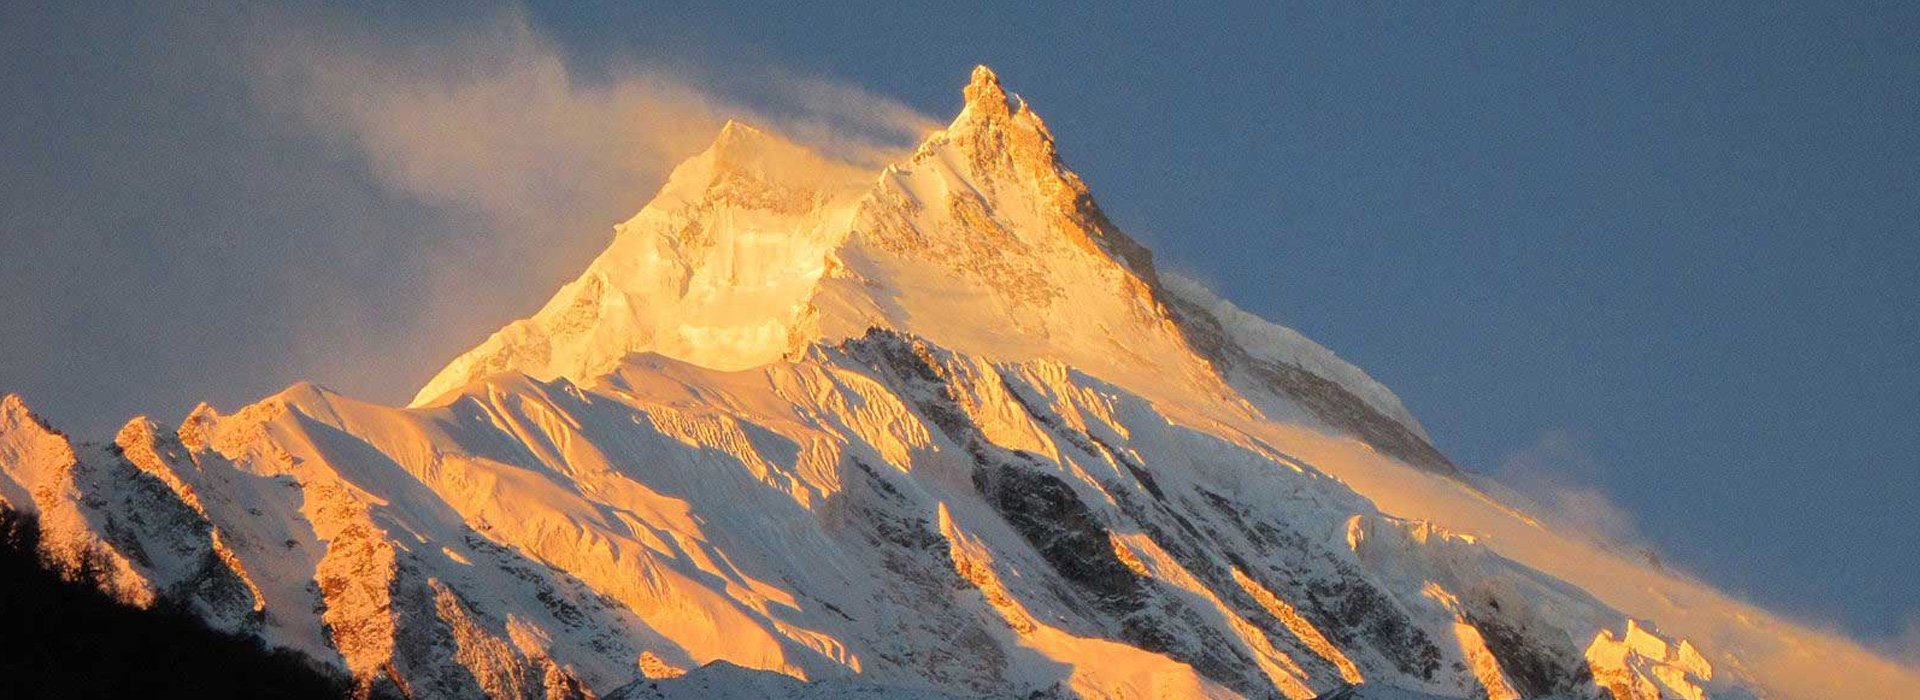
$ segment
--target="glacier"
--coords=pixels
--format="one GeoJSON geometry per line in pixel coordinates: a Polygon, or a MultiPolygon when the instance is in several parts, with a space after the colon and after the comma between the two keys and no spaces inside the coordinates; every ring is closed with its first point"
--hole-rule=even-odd
{"type": "Polygon", "coordinates": [[[509,697],[1551,698],[1867,698],[1920,696],[1920,676],[1845,639],[1756,608],[1604,541],[1556,528],[1474,486],[1387,388],[1299,333],[1253,316],[1191,281],[1156,270],[1150,253],[1112,223],[1058,153],[1046,123],[987,68],[975,69],[956,119],[877,175],[743,123],[728,123],[708,150],[683,163],[585,271],[530,317],[511,323],[450,363],[405,408],[368,403],[305,383],[228,413],[204,404],[171,428],[136,418],[109,441],[79,441],[46,424],[15,395],[0,400],[0,504],[39,516],[50,562],[104,566],[103,586],[129,605],[182,604],[212,626],[302,652],[352,677],[360,695],[428,698],[509,697]]]}

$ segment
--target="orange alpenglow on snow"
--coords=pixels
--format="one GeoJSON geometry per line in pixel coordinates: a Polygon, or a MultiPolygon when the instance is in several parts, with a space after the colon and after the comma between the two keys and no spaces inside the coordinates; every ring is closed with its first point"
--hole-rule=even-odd
{"type": "Polygon", "coordinates": [[[414,697],[884,697],[1311,698],[1353,686],[1353,698],[1672,697],[1888,697],[1920,686],[1915,674],[1836,636],[1799,626],[1578,533],[1557,532],[1465,483],[1391,391],[1324,348],[1154,266],[1151,255],[1106,218],[1035,112],[985,67],[975,69],[958,117],[878,173],[736,121],[678,169],[587,268],[531,317],[511,323],[444,367],[405,409],[365,403],[304,383],[229,414],[202,406],[173,431],[137,419],[109,446],[76,442],[44,425],[14,396],[0,402],[0,500],[40,516],[55,561],[97,556],[116,595],[135,606],[175,602],[215,626],[304,653],[354,678],[360,693],[403,692],[414,697]]]}

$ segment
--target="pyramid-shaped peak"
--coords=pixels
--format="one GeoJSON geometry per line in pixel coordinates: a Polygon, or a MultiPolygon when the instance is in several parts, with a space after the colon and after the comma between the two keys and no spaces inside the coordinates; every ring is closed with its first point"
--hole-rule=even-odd
{"type": "Polygon", "coordinates": [[[970,81],[963,93],[966,101],[966,111],[982,114],[1005,114],[1009,112],[1009,100],[997,74],[986,65],[978,65],[973,70],[970,81]]]}
{"type": "Polygon", "coordinates": [[[42,417],[32,411],[21,396],[9,393],[0,398],[0,434],[9,427],[30,426],[36,427],[42,432],[58,434],[42,417]]]}
{"type": "MultiPolygon", "coordinates": [[[[1002,88],[995,71],[980,65],[966,87],[967,105],[948,128],[928,135],[912,154],[877,178],[871,166],[834,160],[774,132],[736,120],[725,122],[708,150],[678,166],[653,202],[619,227],[615,241],[578,280],[562,289],[535,315],[503,330],[448,365],[415,396],[414,405],[425,405],[507,367],[541,379],[593,380],[637,352],[652,352],[710,369],[733,371],[766,365],[813,341],[879,326],[916,331],[935,331],[936,320],[959,307],[993,309],[977,328],[1003,322],[1001,300],[1020,306],[1030,323],[1035,341],[1077,333],[1074,348],[1104,347],[1088,328],[1134,328],[1138,309],[1153,309],[1138,289],[1085,284],[1086,279],[1117,280],[1111,258],[1117,258],[1131,275],[1151,285],[1150,263],[1094,209],[1079,179],[1061,165],[1040,119],[1002,88]],[[1099,298],[1100,322],[1047,321],[1045,311],[1071,289],[1075,300],[1099,298]],[[891,302],[905,291],[965,288],[963,300],[914,296],[909,306],[891,302]],[[1016,231],[990,225],[996,215],[1015,222],[1016,231]],[[1018,270],[1018,280],[994,277],[1002,269],[1018,270]]],[[[955,321],[955,338],[967,338],[974,321],[955,321]]]]}
{"type": "Polygon", "coordinates": [[[974,67],[972,71],[969,85],[966,90],[970,96],[977,91],[990,91],[1004,97],[1004,93],[997,73],[988,66],[982,64],[974,67]]]}
{"type": "MultiPolygon", "coordinates": [[[[818,154],[806,146],[736,119],[729,119],[722,127],[704,156],[681,166],[672,179],[700,189],[719,179],[743,175],[753,179],[809,187],[823,187],[849,178],[844,167],[818,154]]],[[[856,179],[865,179],[865,172],[856,179]]]]}
{"type": "Polygon", "coordinates": [[[152,442],[163,433],[161,426],[149,417],[144,415],[138,415],[131,419],[121,427],[115,436],[114,443],[123,447],[152,442]]]}
{"type": "Polygon", "coordinates": [[[774,134],[767,132],[736,119],[728,119],[719,131],[709,149],[723,167],[729,164],[737,166],[753,161],[756,157],[768,151],[804,151],[804,148],[774,134]]]}
{"type": "Polygon", "coordinates": [[[770,136],[766,133],[737,119],[728,119],[721,128],[715,140],[714,147],[722,149],[764,140],[770,136]]]}

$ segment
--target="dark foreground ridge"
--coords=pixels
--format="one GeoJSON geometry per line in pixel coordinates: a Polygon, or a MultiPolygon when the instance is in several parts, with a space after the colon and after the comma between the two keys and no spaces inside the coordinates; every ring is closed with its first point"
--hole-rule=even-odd
{"type": "Polygon", "coordinates": [[[40,528],[34,516],[0,507],[0,639],[8,640],[9,651],[0,655],[0,697],[9,698],[341,698],[350,686],[296,652],[266,649],[259,641],[217,632],[186,613],[162,609],[144,610],[121,604],[99,590],[97,570],[86,567],[64,575],[48,568],[38,554],[40,528]]]}

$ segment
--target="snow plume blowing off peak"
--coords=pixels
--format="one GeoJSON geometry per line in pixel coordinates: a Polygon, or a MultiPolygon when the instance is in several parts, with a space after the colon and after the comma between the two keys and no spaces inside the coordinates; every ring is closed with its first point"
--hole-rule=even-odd
{"type": "Polygon", "coordinates": [[[1253,407],[1284,414],[1306,414],[1419,465],[1453,471],[1392,393],[1306,338],[1259,321],[1190,284],[1162,284],[1147,251],[1106,219],[1081,179],[1062,162],[1044,122],[1022,99],[1008,95],[993,70],[979,65],[963,91],[964,107],[945,129],[933,132],[907,157],[872,174],[828,159],[791,141],[730,120],[706,151],[678,166],[652,201],[617,229],[615,242],[533,316],[510,324],[448,365],[418,392],[412,405],[427,405],[474,381],[507,371],[585,383],[610,371],[631,353],[652,352],[712,369],[739,370],[770,362],[818,341],[856,337],[875,327],[913,333],[947,347],[1005,360],[1055,359],[1111,379],[1158,387],[1168,375],[1221,396],[1250,385],[1253,407]]]}
{"type": "Polygon", "coordinates": [[[244,76],[254,102],[323,159],[364,165],[365,176],[395,207],[424,210],[418,221],[381,231],[379,239],[343,244],[338,267],[375,267],[400,280],[386,289],[295,296],[283,313],[302,329],[300,347],[330,348],[303,365],[307,372],[372,393],[421,381],[478,338],[532,309],[605,247],[607,226],[630,216],[681,162],[705,149],[730,117],[783,135],[839,160],[876,168],[897,158],[940,124],[910,107],[851,85],[768,67],[736,67],[721,76],[615,56],[596,61],[572,56],[517,11],[485,15],[398,38],[382,28],[321,10],[281,8],[246,11],[244,76]],[[332,333],[335,318],[377,319],[351,326],[353,333],[332,333]]]}
{"type": "MultiPolygon", "coordinates": [[[[947,128],[932,133],[910,156],[874,174],[840,164],[792,142],[730,120],[707,150],[677,167],[651,203],[617,229],[616,242],[533,317],[510,325],[456,361],[424,387],[413,402],[419,406],[471,381],[506,370],[585,381],[604,373],[629,353],[651,351],[713,369],[738,369],[762,364],[822,338],[855,336],[874,326],[910,331],[994,355],[1027,357],[1067,352],[1074,364],[1097,363],[1153,372],[1142,360],[1153,352],[1163,359],[1194,356],[1160,302],[1149,253],[1108,223],[1077,176],[1059,162],[1051,134],[1023,100],[1009,97],[990,68],[979,66],[964,91],[965,106],[947,128]]],[[[1186,370],[1198,378],[1210,372],[1198,362],[1186,370]]]]}
{"type": "Polygon", "coordinates": [[[652,351],[716,369],[744,369],[776,360],[810,332],[802,327],[807,302],[826,265],[829,252],[843,241],[862,180],[858,173],[791,142],[736,121],[728,121],[710,147],[674,169],[652,203],[616,228],[615,240],[578,279],[566,285],[533,317],[512,323],[443,370],[415,397],[416,406],[477,379],[506,371],[585,381],[611,370],[630,353],[652,351]]]}
{"type": "Polygon", "coordinates": [[[446,366],[405,409],[366,403],[305,383],[228,414],[203,405],[173,431],[139,418],[107,445],[73,441],[34,417],[16,397],[0,398],[0,503],[39,516],[45,553],[58,565],[93,562],[119,599],[192,611],[213,626],[301,652],[354,681],[359,696],[611,698],[1337,698],[1819,699],[1915,697],[1920,677],[1839,637],[1799,626],[1578,532],[1562,531],[1471,486],[1388,389],[1321,346],[1170,274],[1104,215],[1038,115],[984,67],[975,69],[956,118],[878,163],[849,158],[775,119],[718,120],[598,256],[531,316],[509,323],[446,366]]]}

